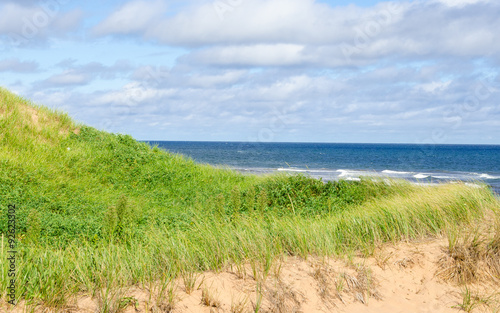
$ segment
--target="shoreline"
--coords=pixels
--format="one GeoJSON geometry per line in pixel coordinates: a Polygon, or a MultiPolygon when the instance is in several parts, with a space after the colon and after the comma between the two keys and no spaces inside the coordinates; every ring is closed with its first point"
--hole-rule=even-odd
{"type": "Polygon", "coordinates": [[[461,182],[467,184],[484,184],[492,188],[496,195],[500,195],[500,174],[497,176],[493,174],[481,173],[453,172],[435,171],[436,172],[424,171],[405,171],[383,170],[379,171],[373,170],[355,170],[333,169],[295,168],[267,168],[255,167],[256,168],[247,167],[243,168],[237,167],[214,165],[218,168],[228,168],[243,174],[248,174],[263,175],[280,173],[295,174],[301,174],[325,181],[337,181],[342,179],[349,181],[359,181],[362,176],[371,179],[392,180],[401,179],[416,185],[436,185],[461,182]]]}

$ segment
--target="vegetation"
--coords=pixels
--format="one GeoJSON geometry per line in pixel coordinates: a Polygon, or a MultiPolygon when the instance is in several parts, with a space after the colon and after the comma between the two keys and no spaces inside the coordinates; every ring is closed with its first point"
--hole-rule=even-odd
{"type": "MultiPolygon", "coordinates": [[[[57,308],[65,307],[72,296],[84,292],[99,300],[101,312],[114,312],[124,305],[124,289],[138,284],[156,293],[157,307],[165,311],[171,310],[175,303],[172,293],[172,280],[181,277],[186,288],[194,288],[198,271],[220,270],[229,265],[251,262],[266,272],[277,258],[285,254],[306,257],[310,255],[343,255],[349,253],[371,253],[376,245],[384,242],[438,235],[450,227],[469,224],[498,207],[498,202],[487,187],[473,188],[459,183],[430,188],[397,181],[387,183],[364,179],[358,182],[324,182],[304,176],[276,175],[258,177],[196,163],[190,159],[136,141],[130,136],[103,132],[74,122],[66,115],[33,104],[4,89],[0,89],[0,233],[7,234],[7,205],[16,204],[16,228],[18,239],[16,298],[35,305],[57,308]]],[[[0,294],[5,300],[9,283],[7,261],[0,264],[0,294]]],[[[498,236],[489,243],[487,253],[498,256],[498,236]]],[[[206,305],[214,307],[217,302],[213,295],[204,291],[206,305]]],[[[5,243],[0,253],[0,258],[6,261],[8,254],[5,243]]]]}

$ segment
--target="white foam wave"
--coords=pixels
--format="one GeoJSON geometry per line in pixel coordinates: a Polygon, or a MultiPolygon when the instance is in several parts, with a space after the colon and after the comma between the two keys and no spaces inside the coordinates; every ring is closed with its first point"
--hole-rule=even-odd
{"type": "Polygon", "coordinates": [[[410,174],[410,172],[399,171],[387,170],[383,170],[382,173],[391,174],[399,174],[401,175],[410,174]]]}
{"type": "Polygon", "coordinates": [[[341,169],[336,171],[342,173],[337,177],[352,177],[367,176],[371,176],[374,174],[372,173],[361,171],[347,170],[343,170],[341,169]]]}
{"type": "Polygon", "coordinates": [[[292,168],[279,168],[276,170],[280,171],[293,172],[307,172],[307,170],[292,168]]]}
{"type": "Polygon", "coordinates": [[[308,170],[308,172],[315,173],[333,173],[338,171],[333,170],[321,169],[317,169],[315,170],[308,170]]]}
{"type": "Polygon", "coordinates": [[[421,179],[429,177],[429,175],[420,173],[415,175],[412,177],[419,179],[421,179]]]}
{"type": "Polygon", "coordinates": [[[500,179],[500,177],[496,176],[494,176],[487,174],[482,174],[478,177],[485,179],[500,179]]]}
{"type": "Polygon", "coordinates": [[[278,168],[277,171],[290,172],[302,173],[319,174],[325,174],[327,175],[332,173],[339,172],[337,171],[324,169],[317,169],[313,170],[309,169],[289,168],[278,168]]]}
{"type": "Polygon", "coordinates": [[[335,172],[340,172],[341,174],[337,177],[343,177],[347,176],[348,172],[347,170],[342,170],[340,169],[335,172]]]}
{"type": "Polygon", "coordinates": [[[347,177],[346,180],[351,181],[361,181],[361,179],[357,177],[347,177]]]}
{"type": "Polygon", "coordinates": [[[439,179],[453,179],[456,177],[449,176],[433,175],[431,177],[439,179]]]}

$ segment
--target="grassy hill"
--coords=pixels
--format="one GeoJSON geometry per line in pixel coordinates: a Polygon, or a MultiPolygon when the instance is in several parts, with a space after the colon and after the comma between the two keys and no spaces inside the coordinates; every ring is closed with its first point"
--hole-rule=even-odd
{"type": "MultiPolygon", "coordinates": [[[[107,133],[75,122],[68,116],[32,103],[0,88],[0,234],[8,236],[8,205],[16,205],[17,257],[16,300],[53,308],[64,308],[73,296],[84,293],[101,299],[101,312],[116,311],[117,292],[121,287],[161,281],[166,282],[181,276],[188,283],[193,272],[208,270],[219,270],[230,264],[236,265],[251,261],[259,263],[265,270],[277,258],[283,255],[342,255],[359,252],[368,254],[380,243],[442,234],[448,228],[469,224],[498,207],[498,202],[487,187],[473,188],[459,183],[430,188],[402,182],[385,183],[368,180],[357,182],[324,182],[303,176],[278,175],[261,177],[242,174],[197,163],[186,157],[170,153],[137,141],[127,135],[107,133]]],[[[9,288],[8,263],[2,261],[0,268],[0,292],[5,302],[9,288]]],[[[1,259],[6,260],[9,256],[6,242],[2,241],[1,259]]]]}

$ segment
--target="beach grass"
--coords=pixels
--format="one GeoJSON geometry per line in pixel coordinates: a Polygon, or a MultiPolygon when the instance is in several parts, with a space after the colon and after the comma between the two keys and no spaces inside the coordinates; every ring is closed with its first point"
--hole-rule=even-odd
{"type": "MultiPolygon", "coordinates": [[[[326,182],[300,175],[244,175],[228,169],[215,168],[137,141],[127,135],[107,133],[75,122],[66,115],[32,103],[0,88],[0,231],[4,239],[8,231],[8,205],[16,205],[17,258],[16,300],[35,306],[62,308],[68,306],[76,296],[86,294],[98,300],[100,312],[117,312],[129,287],[138,286],[154,291],[157,308],[171,308],[175,302],[171,293],[173,280],[181,278],[185,288],[195,288],[198,273],[205,271],[221,271],[227,267],[250,263],[267,274],[281,256],[340,256],[359,253],[369,256],[379,244],[443,235],[450,230],[473,224],[499,208],[498,201],[485,185],[448,184],[437,186],[420,186],[401,181],[377,181],[373,180],[326,182]]],[[[0,268],[0,293],[6,302],[9,283],[8,262],[2,262],[0,268]]],[[[8,247],[4,241],[0,258],[5,261],[9,256],[8,247]]],[[[207,289],[204,294],[208,304],[217,301],[207,289]]]]}

